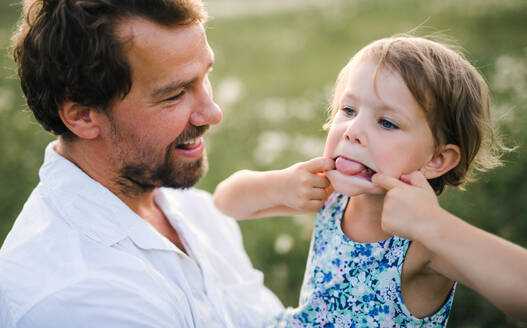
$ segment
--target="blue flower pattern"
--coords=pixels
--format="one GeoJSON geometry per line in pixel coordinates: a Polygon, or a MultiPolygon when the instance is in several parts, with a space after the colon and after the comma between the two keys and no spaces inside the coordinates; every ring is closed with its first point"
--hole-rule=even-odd
{"type": "Polygon", "coordinates": [[[317,215],[309,257],[301,293],[299,307],[294,309],[289,308],[267,325],[267,327],[300,327],[351,328],[424,327],[429,328],[446,327],[447,322],[452,303],[455,287],[441,309],[431,316],[419,319],[410,314],[403,302],[400,281],[402,266],[410,241],[396,236],[380,242],[372,243],[360,243],[352,241],[344,235],[340,227],[341,219],[349,197],[334,192],[328,199],[317,215]]]}

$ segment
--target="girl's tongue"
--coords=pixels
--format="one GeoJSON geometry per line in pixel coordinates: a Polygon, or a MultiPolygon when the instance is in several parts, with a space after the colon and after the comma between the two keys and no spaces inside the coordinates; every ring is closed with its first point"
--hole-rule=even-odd
{"type": "Polygon", "coordinates": [[[335,162],[335,166],[338,171],[344,174],[349,175],[354,175],[362,171],[366,167],[361,164],[355,161],[347,159],[342,157],[338,157],[335,162]]]}
{"type": "Polygon", "coordinates": [[[353,176],[357,176],[370,181],[372,176],[375,172],[369,168],[355,161],[342,157],[338,157],[335,162],[335,166],[338,171],[344,174],[353,176]]]}

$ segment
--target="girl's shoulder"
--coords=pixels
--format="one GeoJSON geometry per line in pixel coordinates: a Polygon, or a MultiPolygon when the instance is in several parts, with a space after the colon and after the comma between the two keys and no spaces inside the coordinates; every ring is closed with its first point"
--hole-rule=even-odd
{"type": "Polygon", "coordinates": [[[324,227],[326,229],[330,228],[334,226],[339,225],[341,220],[348,201],[349,197],[335,192],[333,192],[328,198],[317,214],[316,219],[315,228],[320,228],[324,227]]]}
{"type": "Polygon", "coordinates": [[[349,197],[338,193],[334,192],[328,198],[317,214],[316,216],[314,228],[314,238],[324,240],[325,244],[330,235],[341,235],[340,227],[340,223],[349,197]]]}
{"type": "Polygon", "coordinates": [[[326,201],[319,211],[318,214],[326,217],[342,215],[346,207],[348,201],[350,197],[336,192],[333,192],[327,199],[326,201]]]}

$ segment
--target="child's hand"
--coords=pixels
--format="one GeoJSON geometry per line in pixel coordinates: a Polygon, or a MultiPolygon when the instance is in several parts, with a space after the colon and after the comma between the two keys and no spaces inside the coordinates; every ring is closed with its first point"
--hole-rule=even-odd
{"type": "Polygon", "coordinates": [[[373,183],[387,190],[384,200],[382,216],[382,229],[387,233],[409,239],[416,239],[415,237],[420,235],[418,231],[427,225],[427,219],[438,217],[433,214],[441,210],[436,196],[432,188],[422,173],[418,171],[413,172],[413,173],[401,176],[401,180],[396,179],[380,173],[375,174],[372,178],[373,183]]]}
{"type": "Polygon", "coordinates": [[[295,164],[288,168],[278,171],[281,179],[280,187],[275,195],[278,199],[279,203],[296,210],[314,212],[321,208],[330,193],[329,186],[331,184],[323,172],[334,169],[334,161],[326,157],[318,157],[308,161],[295,164]]]}

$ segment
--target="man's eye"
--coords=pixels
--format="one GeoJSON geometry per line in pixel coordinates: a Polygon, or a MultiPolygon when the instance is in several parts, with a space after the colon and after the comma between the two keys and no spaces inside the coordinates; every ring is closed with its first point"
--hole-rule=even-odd
{"type": "Polygon", "coordinates": [[[381,119],[379,122],[379,123],[383,128],[388,129],[398,129],[398,127],[397,125],[390,121],[385,119],[381,119]]]}
{"type": "Polygon", "coordinates": [[[183,91],[182,91],[175,95],[164,100],[167,102],[172,101],[174,101],[182,97],[186,92],[184,89],[183,91]]]}
{"type": "Polygon", "coordinates": [[[347,106],[345,107],[343,107],[342,110],[346,116],[350,116],[351,117],[356,115],[356,111],[352,108],[347,106]]]}

